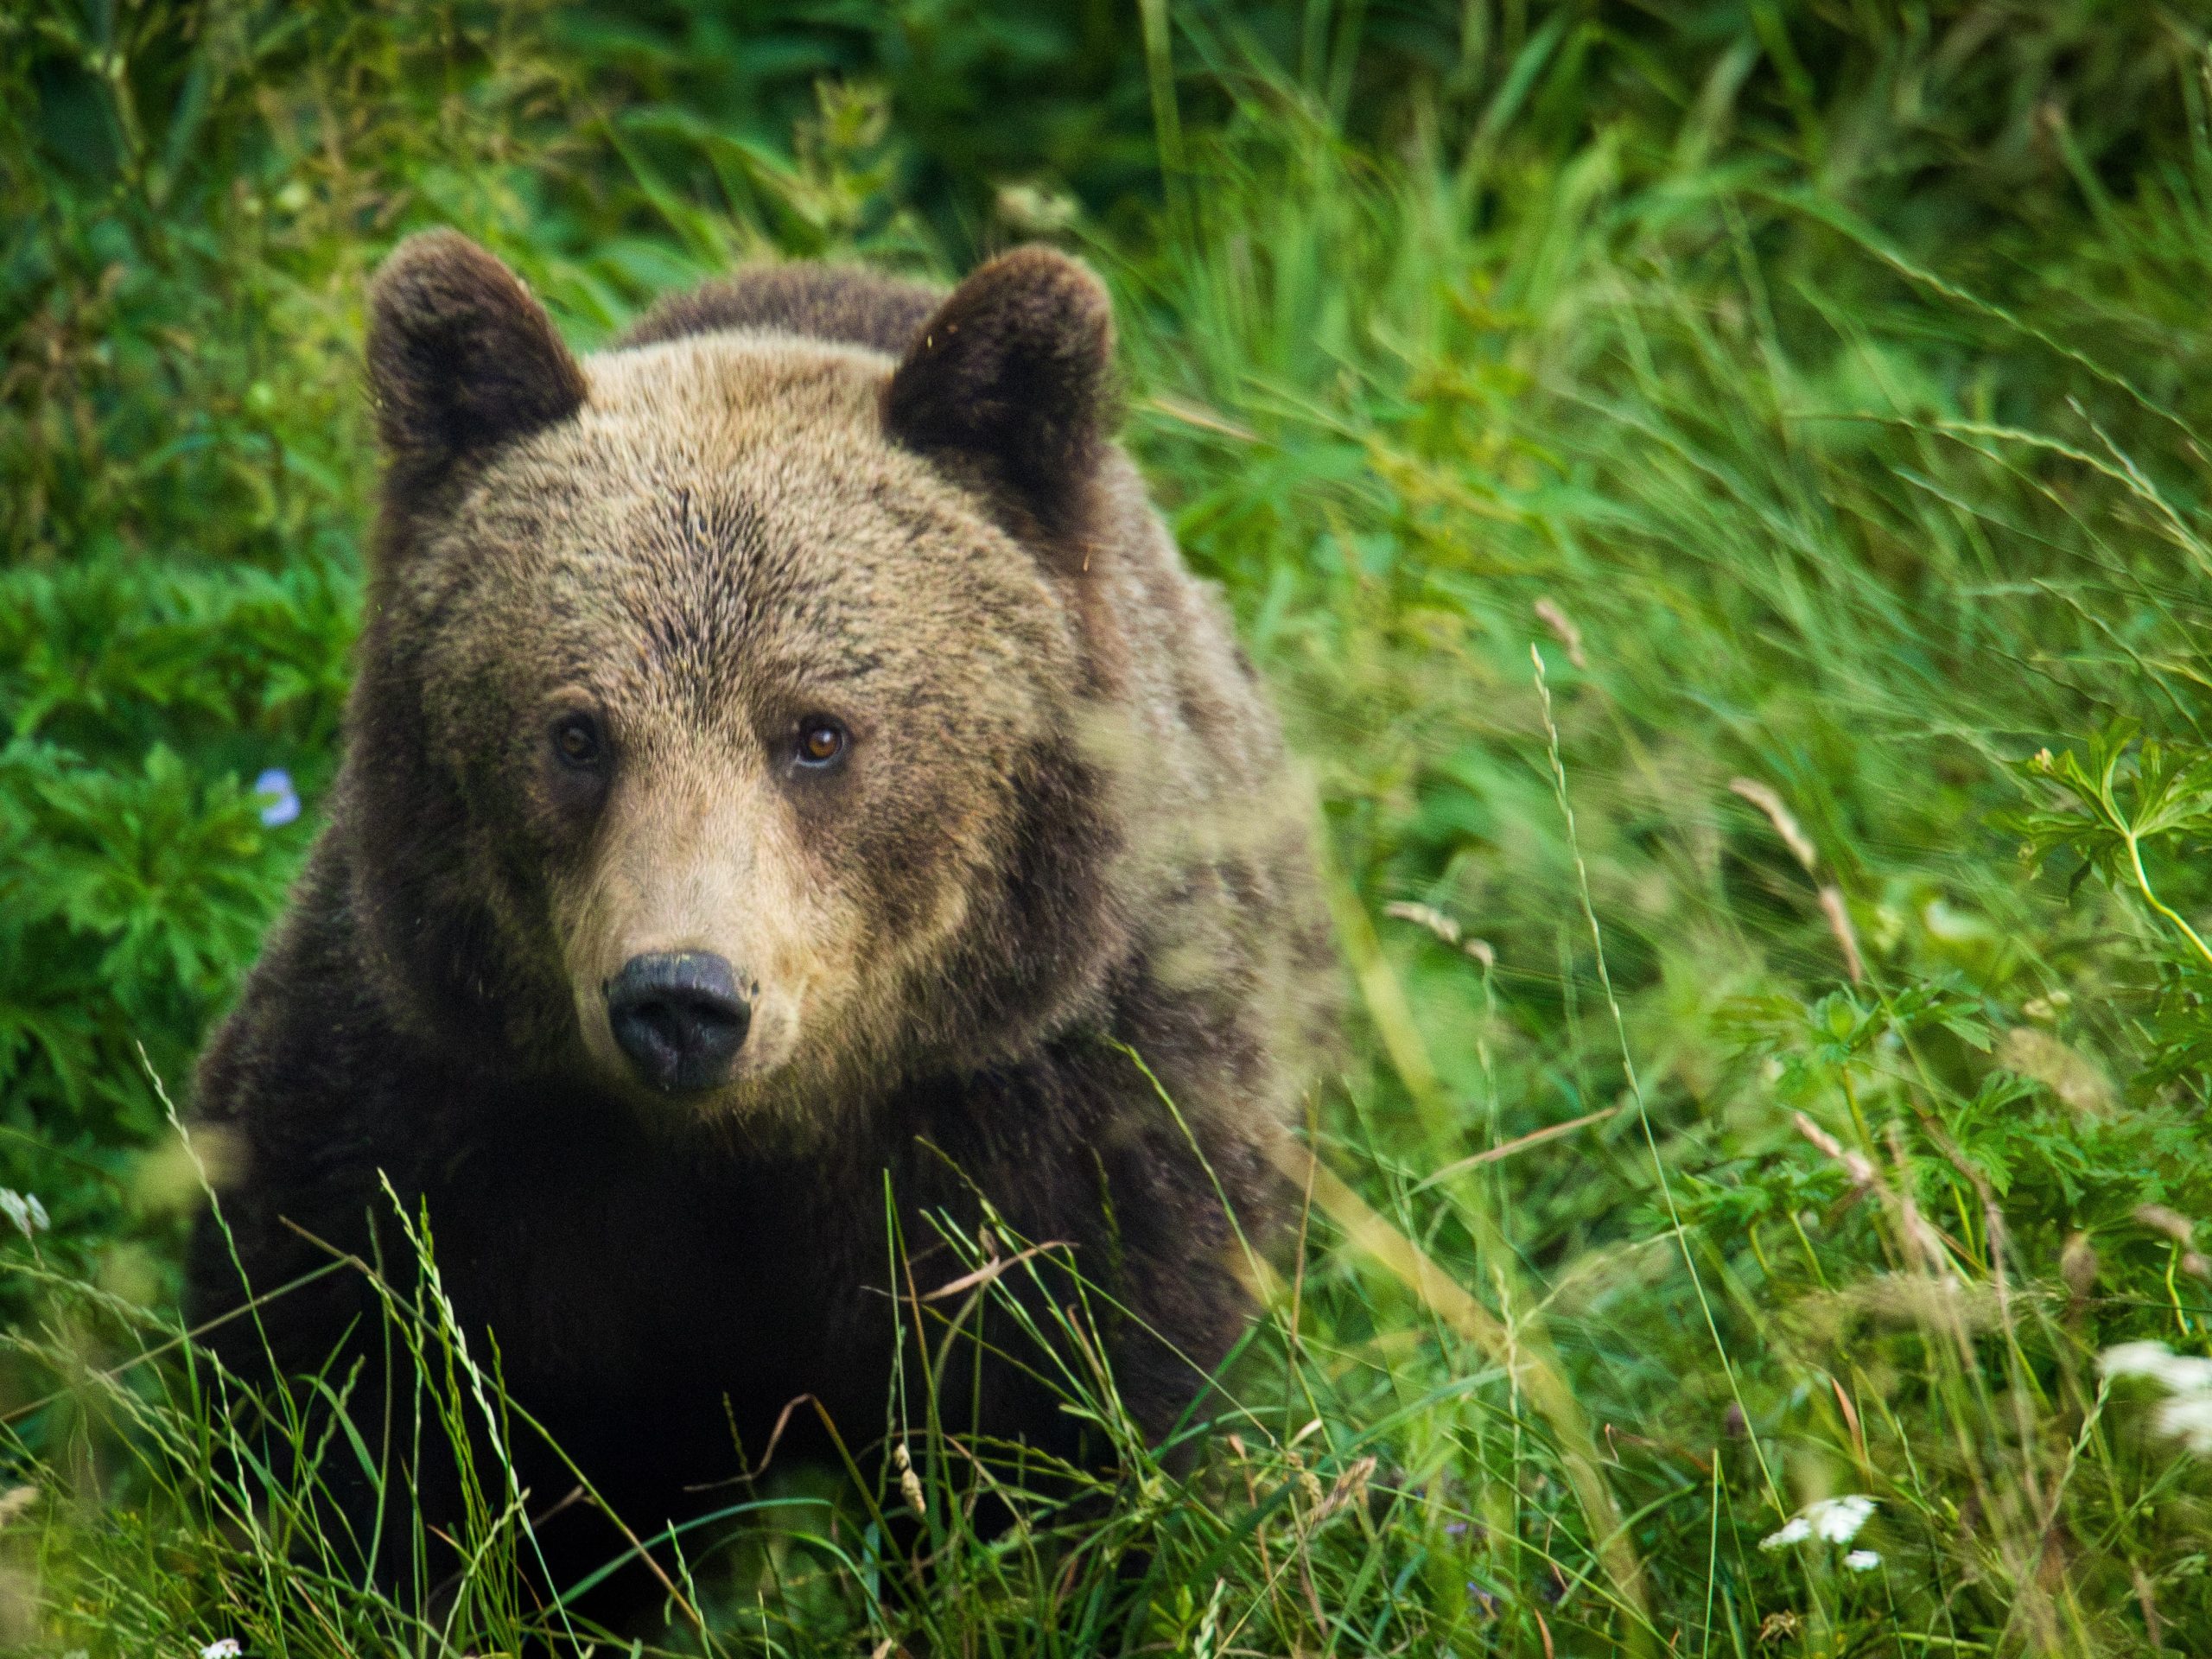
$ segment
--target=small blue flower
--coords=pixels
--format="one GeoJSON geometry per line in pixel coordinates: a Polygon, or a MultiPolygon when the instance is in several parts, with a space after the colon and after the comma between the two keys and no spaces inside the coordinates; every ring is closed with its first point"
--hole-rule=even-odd
{"type": "Polygon", "coordinates": [[[268,802],[260,810],[260,820],[264,826],[273,828],[292,823],[299,817],[302,809],[300,799],[289,772],[280,768],[271,768],[263,772],[254,782],[254,793],[268,802]]]}

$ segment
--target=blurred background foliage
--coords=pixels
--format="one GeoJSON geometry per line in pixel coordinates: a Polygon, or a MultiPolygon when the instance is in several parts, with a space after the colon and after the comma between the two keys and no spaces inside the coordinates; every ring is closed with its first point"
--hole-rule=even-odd
{"type": "MultiPolygon", "coordinates": [[[[372,464],[356,358],[365,275],[405,232],[452,223],[500,251],[588,346],[662,291],[753,257],[851,256],[948,276],[997,245],[1042,235],[1087,253],[1120,296],[1138,447],[1197,566],[1221,580],[1283,699],[1328,815],[1348,964],[1363,995],[1359,1058],[1322,1109],[1319,1143],[1414,1235],[1499,1298],[1525,1273],[1592,1415],[1642,1437],[1611,1465],[1653,1560],[1714,1527],[1715,1436],[1777,1436],[1811,1491],[1961,1423],[1897,1531],[1952,1624],[2098,1652],[2212,1635],[2199,1554],[2205,1484],[2152,1446],[2115,1443],[2057,1520],[2034,1472],[2095,1426],[2088,1351],[2116,1333],[2196,1339],[2212,1287],[2190,1279],[2191,1240],[2139,1215],[2212,1213],[2201,1149],[2208,978],[2203,635],[2212,392],[2212,71],[2195,8],[2085,0],[1366,0],[430,5],[29,0],[0,16],[0,1177],[49,1210],[43,1259],[158,1308],[185,1211],[154,1077],[176,1095],[310,838],[335,763],[372,464]],[[1947,1273],[2017,1285],[2037,1326],[1989,1344],[1986,1373],[1901,1383],[1871,1277],[1929,1265],[1907,1211],[1946,1230],[1947,1273]],[[1572,1155],[1466,1160],[1594,1112],[1572,1155]],[[1796,1129],[1796,1115],[1879,1164],[1897,1205],[1796,1129]],[[286,823],[253,780],[284,771],[308,809],[286,823]]],[[[1421,1313],[1339,1261],[1325,1274],[1346,1424],[1386,1415],[1421,1313]]],[[[1748,1557],[1722,1592],[1739,1649],[1764,1628],[1748,1557]]],[[[1830,1586],[1776,1640],[1855,1629],[1830,1586]]]]}

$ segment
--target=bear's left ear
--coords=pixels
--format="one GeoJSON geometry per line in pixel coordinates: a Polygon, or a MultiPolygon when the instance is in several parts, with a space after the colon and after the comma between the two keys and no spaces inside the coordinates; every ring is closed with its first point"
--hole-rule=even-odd
{"type": "Polygon", "coordinates": [[[884,421],[893,439],[918,453],[977,461],[1050,531],[1074,530],[1115,414],[1112,308],[1103,283],[1083,264],[1050,247],[1032,245],[1000,255],[977,270],[947,298],[924,327],[890,381],[884,396],[884,421]]]}
{"type": "Polygon", "coordinates": [[[517,276],[493,255],[455,232],[442,230],[418,233],[402,243],[380,267],[371,289],[366,356],[384,447],[394,465],[418,474],[434,474],[448,463],[569,417],[581,407],[588,391],[582,372],[544,312],[517,276]]]}

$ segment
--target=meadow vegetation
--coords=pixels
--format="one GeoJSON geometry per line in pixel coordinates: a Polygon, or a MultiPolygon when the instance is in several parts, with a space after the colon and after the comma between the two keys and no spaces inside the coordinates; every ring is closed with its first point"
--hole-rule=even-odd
{"type": "MultiPolygon", "coordinates": [[[[309,842],[334,767],[371,467],[357,360],[365,275],[408,229],[452,223],[510,258],[581,343],[603,340],[659,291],[753,257],[836,255],[949,276],[988,247],[1042,235],[1090,257],[1117,290],[1137,448],[1196,567],[1223,582],[1311,772],[1355,1020],[1344,1063],[1313,1098],[1307,1222],[1189,1475],[1133,1442],[1074,1507],[1014,1493],[1017,1525],[977,1534],[974,1499],[1005,1473],[915,1376],[876,1425],[843,1425],[847,1478],[775,1470],[677,1544],[665,1635],[599,1653],[2112,1655],[2212,1649],[2212,1173],[2202,1151],[2212,1034],[2212,753],[2202,649],[2212,575],[2212,55],[2189,8],[1980,0],[1212,3],[509,6],[28,0],[0,20],[0,1647],[26,1654],[309,1656],[591,1650],[594,1637],[521,1590],[534,1496],[486,1486],[465,1542],[475,1566],[427,1618],[375,1592],[314,1500],[345,1435],[270,1453],[308,1420],[214,1373],[177,1324],[175,1255],[203,1187],[168,1106],[309,842]]],[[[389,1309],[422,1433],[526,1435],[528,1418],[435,1296],[389,1309]]],[[[1110,1376],[1069,1374],[1070,1406],[1118,1427],[1110,1376]]]]}

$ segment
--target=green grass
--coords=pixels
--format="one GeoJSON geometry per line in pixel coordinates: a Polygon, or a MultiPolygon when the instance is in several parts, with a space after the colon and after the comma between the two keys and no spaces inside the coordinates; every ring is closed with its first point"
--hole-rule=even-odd
{"type": "MultiPolygon", "coordinates": [[[[52,1226],[3,1245],[9,1497],[0,1497],[0,1641],[28,1654],[181,1655],[232,1635],[253,1655],[505,1652],[546,1616],[518,1600],[526,1505],[486,1490],[450,1619],[426,1624],[364,1589],[313,1488],[353,1446],[315,1439],[290,1477],[266,1452],[301,1427],[260,1417],[178,1337],[173,1259],[199,1187],[162,1106],[279,902],[332,772],[368,473],[354,357],[365,273],[404,228],[452,221],[507,254],[587,342],[664,289],[756,253],[852,251],[927,270],[1047,221],[1118,290],[1139,450],[1196,566],[1224,583],[1313,778],[1356,1019],[1350,1060],[1313,1099],[1313,1209],[1198,1471],[1173,1477],[1131,1442],[1120,1478],[978,1537],[963,1506],[1005,1466],[974,1459],[917,1377],[836,1472],[765,1478],[734,1542],[685,1535],[665,1650],[751,1653],[2130,1654],[2212,1646],[2212,1478],[2158,1420],[2159,1385],[2100,1374],[2100,1351],[2145,1338],[2206,1351],[2204,1062],[2212,1052],[2212,753],[2202,649],[2212,562],[2212,150],[2202,30],[2154,9],[1406,8],[1144,7],[1045,39],[1007,10],[893,7],[874,30],[789,11],[182,10],[148,4],[1,22],[0,713],[0,1183],[41,1197],[52,1226]],[[1808,1502],[1872,1496],[1864,1573],[1821,1541],[1760,1548],[1808,1502]],[[296,778],[307,820],[264,828],[250,781],[270,765],[296,778]],[[905,1444],[926,1516],[912,1552],[889,1540],[905,1444]],[[1008,105],[1002,134],[969,133],[976,85],[1008,105]],[[755,44],[726,74],[698,42],[755,44]]],[[[421,1433],[530,1433],[433,1296],[390,1309],[421,1433]]],[[[1067,1375],[1071,1405],[1118,1425],[1109,1377],[1067,1375]]]]}

